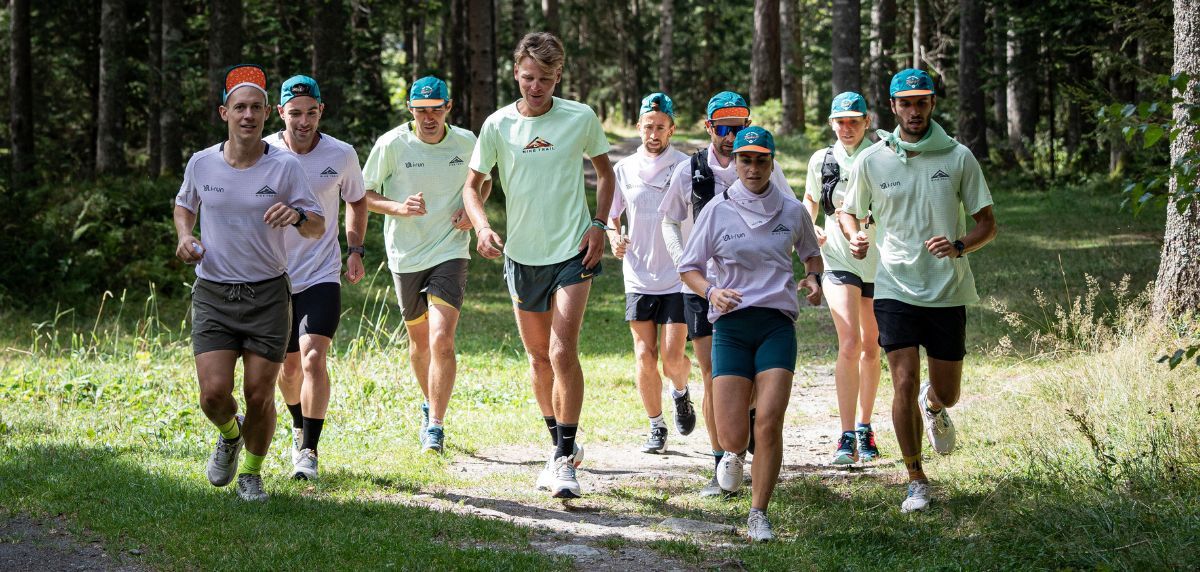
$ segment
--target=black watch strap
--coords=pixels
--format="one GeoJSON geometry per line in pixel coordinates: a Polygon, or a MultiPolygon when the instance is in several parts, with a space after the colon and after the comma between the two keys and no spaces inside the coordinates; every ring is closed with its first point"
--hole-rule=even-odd
{"type": "Polygon", "coordinates": [[[303,208],[297,207],[293,207],[299,216],[298,220],[292,226],[299,227],[308,220],[306,213],[303,208]]]}
{"type": "Polygon", "coordinates": [[[365,246],[351,246],[347,248],[347,254],[352,254],[356,253],[360,255],[360,257],[365,257],[365,246]]]}
{"type": "Polygon", "coordinates": [[[952,243],[957,251],[959,258],[965,254],[965,244],[961,240],[957,240],[952,243]]]}

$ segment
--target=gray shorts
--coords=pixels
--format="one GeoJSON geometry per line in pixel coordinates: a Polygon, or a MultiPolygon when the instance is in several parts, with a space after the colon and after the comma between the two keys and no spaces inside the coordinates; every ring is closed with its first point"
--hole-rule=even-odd
{"type": "Polygon", "coordinates": [[[197,278],[192,291],[192,341],[194,355],[221,350],[249,351],[276,363],[284,362],[291,331],[291,293],[290,282],[286,274],[274,279],[248,284],[225,284],[197,278]]]}
{"type": "Polygon", "coordinates": [[[406,323],[417,323],[426,316],[430,300],[428,296],[433,296],[460,311],[463,304],[468,273],[468,259],[454,259],[437,264],[427,269],[408,273],[392,273],[399,305],[406,323]]]}
{"type": "Polygon", "coordinates": [[[581,252],[575,256],[559,263],[539,266],[521,264],[505,256],[504,273],[511,298],[520,311],[543,312],[549,311],[553,294],[559,289],[589,280],[601,273],[602,268],[599,262],[592,268],[585,268],[582,262],[587,252],[581,252]]]}

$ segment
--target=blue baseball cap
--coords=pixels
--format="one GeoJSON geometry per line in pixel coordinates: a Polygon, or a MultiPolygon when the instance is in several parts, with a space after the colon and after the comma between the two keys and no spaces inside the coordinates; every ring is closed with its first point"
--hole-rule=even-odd
{"type": "Polygon", "coordinates": [[[410,88],[408,106],[414,108],[441,107],[450,100],[448,86],[444,81],[434,76],[426,76],[415,81],[410,88]]]}
{"type": "Polygon", "coordinates": [[[829,118],[831,119],[845,117],[861,117],[867,115],[867,105],[863,96],[855,92],[844,92],[837,95],[832,101],[829,118]]]}
{"type": "Polygon", "coordinates": [[[772,134],[764,128],[757,126],[750,126],[738,132],[734,142],[733,153],[744,152],[756,152],[774,155],[775,151],[775,146],[772,134]]]}
{"type": "Polygon", "coordinates": [[[935,86],[931,77],[923,70],[910,68],[902,70],[893,76],[890,86],[890,97],[895,98],[935,95],[935,86]]]}
{"type": "Polygon", "coordinates": [[[738,94],[730,91],[724,91],[717,94],[710,99],[707,105],[707,115],[709,120],[719,119],[732,117],[739,118],[747,118],[751,115],[749,106],[744,98],[738,94]]]}
{"type": "Polygon", "coordinates": [[[658,111],[664,113],[673,118],[675,117],[672,99],[664,93],[656,92],[647,96],[642,100],[639,112],[639,117],[653,111],[658,111]]]}
{"type": "Polygon", "coordinates": [[[293,98],[298,97],[305,96],[314,98],[320,104],[322,100],[317,82],[313,78],[303,75],[295,75],[284,82],[281,87],[280,106],[284,105],[293,98]]]}

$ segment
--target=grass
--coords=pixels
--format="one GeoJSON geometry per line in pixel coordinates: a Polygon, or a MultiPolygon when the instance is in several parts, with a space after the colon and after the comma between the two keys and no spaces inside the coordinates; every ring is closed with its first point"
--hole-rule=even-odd
{"type": "MultiPolygon", "coordinates": [[[[844,569],[1185,568],[1199,551],[1200,443],[1184,429],[1200,423],[1200,374],[1188,366],[1171,372],[1151,360],[1176,334],[1145,322],[1138,295],[1155,271],[1163,216],[1134,218],[1116,211],[1118,193],[1105,184],[1062,184],[1034,190],[1022,179],[996,176],[993,181],[1000,237],[971,260],[984,302],[971,308],[963,405],[955,413],[962,450],[928,462],[937,485],[932,512],[913,516],[898,514],[903,474],[894,467],[875,477],[839,480],[804,475],[802,467],[788,467],[770,512],[783,542],[762,546],[714,547],[686,539],[650,542],[644,546],[694,567],[740,561],[748,569],[844,569]]],[[[536,508],[557,506],[502,476],[477,477],[449,470],[450,462],[418,455],[414,437],[419,394],[408,367],[404,335],[386,270],[374,268],[363,285],[345,288],[344,314],[330,366],[335,389],[324,440],[321,481],[309,486],[282,479],[287,432],[277,434],[266,468],[270,504],[247,507],[205,482],[201,469],[215,433],[199,411],[185,322],[186,301],[127,293],[37,315],[0,315],[0,465],[0,513],[64,514],[77,526],[95,530],[113,550],[143,549],[148,565],[170,569],[288,568],[419,569],[562,569],[572,565],[531,549],[536,533],[513,525],[411,507],[414,494],[451,492],[483,486],[513,491],[504,497],[536,508]]],[[[460,374],[450,412],[449,455],[467,455],[498,445],[538,443],[546,439],[528,388],[525,361],[498,263],[475,259],[458,344],[460,374]]],[[[582,424],[588,444],[623,448],[645,420],[633,388],[629,335],[624,323],[619,265],[609,256],[593,290],[580,346],[589,386],[582,424]]],[[[729,503],[699,499],[684,485],[645,479],[585,500],[597,510],[659,519],[672,515],[743,525],[748,498],[729,503]]],[[[829,366],[836,338],[825,310],[804,311],[799,326],[801,366],[829,366]]],[[[780,145],[789,177],[797,183],[812,146],[785,138],[780,145]]],[[[616,551],[631,541],[606,537],[595,546],[616,551]]],[[[383,252],[378,232],[370,232],[369,252],[383,252]]],[[[897,450],[889,433],[880,440],[885,452],[897,450]]]]}

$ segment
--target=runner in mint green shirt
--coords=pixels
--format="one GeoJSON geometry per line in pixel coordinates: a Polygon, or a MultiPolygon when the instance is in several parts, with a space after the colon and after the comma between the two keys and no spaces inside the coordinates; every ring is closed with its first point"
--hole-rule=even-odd
{"type": "Polygon", "coordinates": [[[497,258],[504,247],[506,277],[522,341],[530,360],[534,393],[556,448],[537,480],[538,488],[550,489],[555,498],[576,498],[582,494],[575,473],[582,451],[575,441],[585,385],[576,347],[593,276],[599,274],[607,227],[602,219],[609,214],[615,179],[604,132],[594,112],[584,104],[553,97],[554,87],[561,81],[564,53],[560,40],[548,32],[526,34],[514,51],[514,76],[523,98],[487,117],[470,162],[471,171],[464,187],[464,205],[477,234],[477,251],[486,258],[497,258]],[[479,193],[485,177],[493,167],[498,167],[505,197],[508,243],[506,247],[497,232],[491,228],[479,193]],[[581,157],[589,157],[597,174],[597,210],[589,213],[585,197],[581,157]]]}
{"type": "MultiPolygon", "coordinates": [[[[420,443],[425,452],[442,453],[445,434],[444,421],[456,376],[455,334],[465,294],[469,258],[470,226],[463,209],[462,190],[469,170],[466,163],[477,140],[472,132],[445,123],[453,104],[445,81],[430,75],[412,83],[407,106],[415,119],[384,134],[377,140],[364,169],[369,210],[386,215],[384,228],[387,257],[409,338],[410,362],[425,400],[421,407],[420,443]]],[[[492,183],[488,179],[482,182],[482,195],[488,196],[492,183]]]]}
{"type": "MultiPolygon", "coordinates": [[[[879,249],[869,249],[866,259],[856,259],[850,249],[850,244],[842,233],[836,212],[842,208],[852,167],[869,144],[863,144],[868,121],[866,100],[856,92],[844,92],[832,100],[829,122],[837,138],[834,144],[813,154],[809,162],[804,201],[813,220],[817,220],[818,210],[825,214],[824,227],[814,227],[821,245],[824,268],[822,288],[837,330],[839,347],[835,373],[841,433],[836,446],[833,465],[847,465],[859,461],[872,461],[879,455],[871,422],[880,376],[878,333],[873,311],[874,283],[879,249]],[[855,425],[856,405],[861,406],[859,422],[855,425]]],[[[866,229],[869,240],[874,234],[874,227],[866,229]]]]}
{"type": "Polygon", "coordinates": [[[921,463],[921,410],[933,450],[946,455],[954,449],[956,435],[947,410],[958,401],[965,348],[965,306],[978,300],[966,254],[978,250],[994,238],[996,229],[991,196],[976,158],[929,117],[937,103],[932,79],[922,70],[906,69],[892,77],[891,106],[899,124],[895,132],[879,131],[881,141],[864,152],[853,169],[839,222],[856,258],[863,259],[872,246],[859,225],[870,213],[878,224],[877,236],[880,261],[877,271],[874,311],[879,328],[880,345],[886,352],[894,387],[893,422],[910,480],[907,497],[901,506],[902,513],[925,509],[929,502],[929,485],[921,463]],[[920,384],[920,346],[925,346],[930,380],[920,384]],[[963,211],[976,221],[968,231],[963,211]]]}

